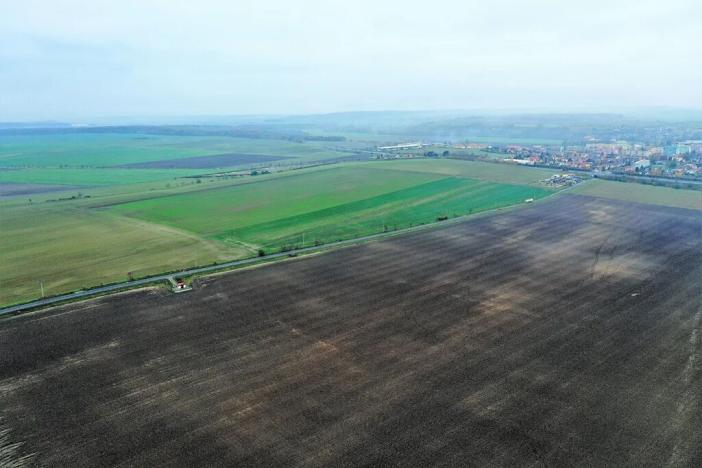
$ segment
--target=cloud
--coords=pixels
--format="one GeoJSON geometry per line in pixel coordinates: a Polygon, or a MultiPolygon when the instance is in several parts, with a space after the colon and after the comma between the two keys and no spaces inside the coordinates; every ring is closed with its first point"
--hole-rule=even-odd
{"type": "Polygon", "coordinates": [[[342,110],[507,107],[649,106],[653,105],[702,106],[699,84],[702,79],[702,47],[698,35],[702,6],[697,0],[639,1],[618,0],[564,1],[535,0],[455,1],[258,1],[55,1],[7,2],[0,17],[0,113],[2,119],[67,118],[123,114],[144,115],[221,113],[318,112],[342,110]]]}

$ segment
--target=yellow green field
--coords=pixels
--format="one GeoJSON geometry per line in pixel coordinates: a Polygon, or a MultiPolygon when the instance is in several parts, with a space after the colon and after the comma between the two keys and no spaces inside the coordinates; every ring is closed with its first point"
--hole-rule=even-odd
{"type": "Polygon", "coordinates": [[[0,239],[0,305],[40,297],[40,283],[42,281],[46,296],[116,281],[126,281],[130,272],[137,278],[160,272],[215,262],[223,259],[247,255],[245,250],[232,246],[225,247],[214,242],[165,226],[112,215],[99,211],[80,208],[36,205],[23,210],[7,209],[2,211],[2,235],[0,239]]]}
{"type": "Polygon", "coordinates": [[[626,201],[682,208],[688,208],[702,210],[702,191],[678,189],[657,186],[595,179],[575,187],[571,192],[572,193],[626,201]]]}

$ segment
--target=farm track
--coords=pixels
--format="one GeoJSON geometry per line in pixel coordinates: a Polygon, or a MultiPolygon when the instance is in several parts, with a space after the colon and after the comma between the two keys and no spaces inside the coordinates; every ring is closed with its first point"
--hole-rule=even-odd
{"type": "Polygon", "coordinates": [[[177,296],[158,291],[131,292],[21,316],[0,323],[0,426],[15,458],[30,456],[38,465],[165,465],[172,464],[290,466],[410,465],[529,466],[700,466],[702,462],[702,347],[702,216],[697,212],[566,195],[527,208],[341,250],[293,262],[201,280],[194,292],[177,296]]]}

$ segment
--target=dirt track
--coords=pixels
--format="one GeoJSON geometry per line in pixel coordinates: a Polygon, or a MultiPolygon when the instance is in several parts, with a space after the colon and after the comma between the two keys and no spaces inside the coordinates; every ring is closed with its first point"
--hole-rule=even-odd
{"type": "Polygon", "coordinates": [[[621,203],[574,196],[564,197],[517,211],[313,257],[208,279],[193,292],[178,296],[159,291],[122,294],[0,322],[0,429],[12,430],[0,443],[23,443],[11,457],[32,454],[37,464],[97,466],[107,464],[329,465],[398,464],[407,466],[440,465],[561,465],[701,466],[702,460],[702,218],[700,212],[621,203]]]}

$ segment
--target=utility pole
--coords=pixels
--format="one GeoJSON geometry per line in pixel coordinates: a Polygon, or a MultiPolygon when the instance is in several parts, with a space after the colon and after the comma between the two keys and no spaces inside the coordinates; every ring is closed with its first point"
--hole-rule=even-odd
{"type": "Polygon", "coordinates": [[[45,296],[44,294],[43,281],[39,281],[39,283],[40,285],[42,298],[46,297],[45,296]]]}
{"type": "Polygon", "coordinates": [[[303,231],[302,236],[302,247],[304,247],[304,237],[305,235],[303,231]]]}

